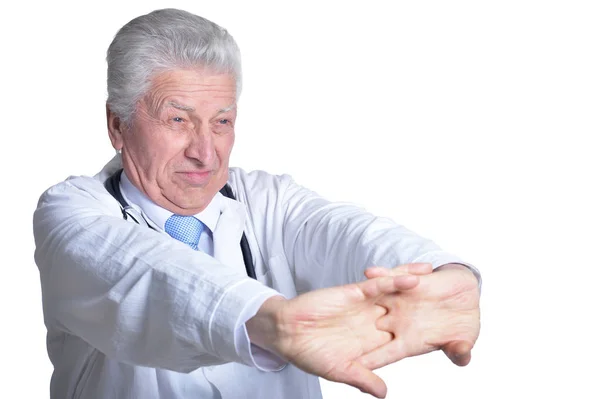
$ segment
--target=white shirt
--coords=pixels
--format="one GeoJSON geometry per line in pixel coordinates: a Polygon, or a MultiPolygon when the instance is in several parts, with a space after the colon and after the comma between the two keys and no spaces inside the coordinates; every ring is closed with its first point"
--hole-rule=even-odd
{"type": "Polygon", "coordinates": [[[272,364],[257,364],[251,348],[236,341],[236,331],[243,323],[242,316],[248,308],[257,310],[267,298],[279,294],[291,298],[306,291],[364,280],[363,270],[371,265],[392,266],[414,262],[430,262],[435,267],[449,263],[465,263],[456,257],[442,251],[437,245],[384,218],[378,218],[351,204],[331,203],[297,184],[288,176],[275,176],[259,171],[247,173],[240,169],[230,167],[229,180],[237,201],[222,197],[218,222],[213,232],[214,256],[197,251],[167,235],[123,219],[119,203],[104,189],[103,182],[122,165],[118,155],[95,177],[73,177],[52,187],[42,195],[34,215],[35,257],[40,272],[45,320],[48,331],[48,350],[54,369],[51,385],[51,398],[157,398],[269,398],[304,399],[321,397],[318,378],[289,365],[285,366],[272,357],[272,364]],[[247,278],[239,246],[242,230],[246,233],[258,280],[247,278]]]}

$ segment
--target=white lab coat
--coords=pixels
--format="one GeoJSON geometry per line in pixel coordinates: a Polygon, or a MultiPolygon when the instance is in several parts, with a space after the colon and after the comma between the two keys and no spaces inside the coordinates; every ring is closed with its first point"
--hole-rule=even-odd
{"type": "Polygon", "coordinates": [[[318,378],[307,374],[273,356],[260,356],[259,349],[234,339],[236,329],[243,328],[242,310],[256,312],[265,299],[278,293],[290,298],[306,291],[364,280],[363,270],[371,265],[392,266],[413,262],[430,262],[435,266],[462,261],[434,244],[385,218],[378,218],[351,204],[331,203],[293,182],[289,175],[276,176],[260,171],[247,173],[237,168],[230,168],[229,183],[238,201],[222,198],[221,215],[213,235],[214,257],[191,249],[166,235],[123,219],[119,204],[104,188],[103,182],[122,165],[117,156],[95,177],[73,177],[52,187],[42,195],[34,215],[35,257],[40,273],[45,321],[48,331],[48,352],[55,369],[51,383],[51,398],[138,398],[142,399],[199,398],[321,398],[318,378]],[[246,234],[252,254],[258,282],[246,276],[239,243],[243,230],[246,234]]]}

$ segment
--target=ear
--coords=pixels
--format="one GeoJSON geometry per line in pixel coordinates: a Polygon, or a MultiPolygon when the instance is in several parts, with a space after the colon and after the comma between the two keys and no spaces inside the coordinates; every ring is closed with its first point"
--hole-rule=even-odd
{"type": "Polygon", "coordinates": [[[125,126],[121,121],[110,109],[109,105],[106,103],[107,126],[109,135],[113,148],[118,151],[122,149],[123,145],[123,137],[125,126]]]}

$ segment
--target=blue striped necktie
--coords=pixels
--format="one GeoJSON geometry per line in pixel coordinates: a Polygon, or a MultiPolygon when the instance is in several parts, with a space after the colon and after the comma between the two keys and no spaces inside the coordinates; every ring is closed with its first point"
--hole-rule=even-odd
{"type": "Polygon", "coordinates": [[[188,245],[195,250],[198,250],[198,244],[200,237],[206,226],[199,220],[193,216],[183,216],[174,214],[165,221],[165,231],[172,237],[188,245]]]}

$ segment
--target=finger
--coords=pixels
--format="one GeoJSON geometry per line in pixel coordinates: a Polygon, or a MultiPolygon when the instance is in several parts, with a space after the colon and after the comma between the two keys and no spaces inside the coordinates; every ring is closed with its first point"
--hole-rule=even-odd
{"type": "Polygon", "coordinates": [[[368,353],[391,342],[395,336],[392,333],[384,331],[376,331],[378,332],[371,333],[367,336],[362,334],[359,339],[363,341],[361,348],[363,352],[363,354],[368,353]]]}
{"type": "Polygon", "coordinates": [[[473,346],[470,342],[462,340],[457,341],[453,341],[445,345],[442,349],[446,355],[455,365],[460,366],[464,366],[468,365],[471,359],[471,351],[473,346]]]}
{"type": "Polygon", "coordinates": [[[387,276],[392,275],[403,275],[407,274],[418,275],[424,275],[431,274],[433,269],[431,263],[413,263],[401,265],[391,269],[383,267],[373,267],[366,269],[364,273],[367,278],[371,278],[387,276]]]}
{"type": "Polygon", "coordinates": [[[373,370],[377,369],[401,360],[406,357],[407,357],[406,350],[403,343],[400,339],[394,339],[393,341],[359,357],[356,361],[368,369],[373,370]]]}
{"type": "Polygon", "coordinates": [[[370,312],[367,314],[372,314],[372,317],[375,321],[388,313],[388,308],[384,306],[378,305],[380,304],[375,304],[374,309],[373,307],[370,311],[368,310],[365,311],[370,312]]]}
{"type": "Polygon", "coordinates": [[[385,294],[389,294],[400,291],[409,290],[414,288],[418,285],[420,280],[418,276],[410,275],[405,275],[401,276],[393,276],[394,285],[396,289],[390,292],[386,292],[385,294]]]}
{"type": "Polygon", "coordinates": [[[385,398],[387,391],[387,387],[384,381],[370,370],[359,363],[353,361],[348,363],[348,365],[342,372],[333,374],[330,376],[325,376],[326,379],[330,379],[331,381],[340,382],[353,386],[359,389],[363,392],[368,393],[378,398],[385,398]]]}
{"type": "Polygon", "coordinates": [[[408,265],[408,270],[410,274],[417,275],[424,275],[431,274],[433,271],[433,267],[431,263],[413,263],[408,265]]]}
{"type": "Polygon", "coordinates": [[[365,277],[369,278],[384,277],[388,276],[391,274],[391,270],[387,268],[383,267],[371,267],[367,269],[364,272],[365,277]]]}
{"type": "Polygon", "coordinates": [[[370,279],[357,284],[363,295],[367,298],[375,298],[382,295],[391,294],[399,291],[412,289],[418,285],[420,277],[411,275],[403,275],[405,276],[385,277],[370,279]]]}
{"type": "Polygon", "coordinates": [[[398,328],[398,317],[394,316],[385,316],[385,315],[376,320],[375,326],[378,330],[383,331],[394,334],[398,328]]]}

